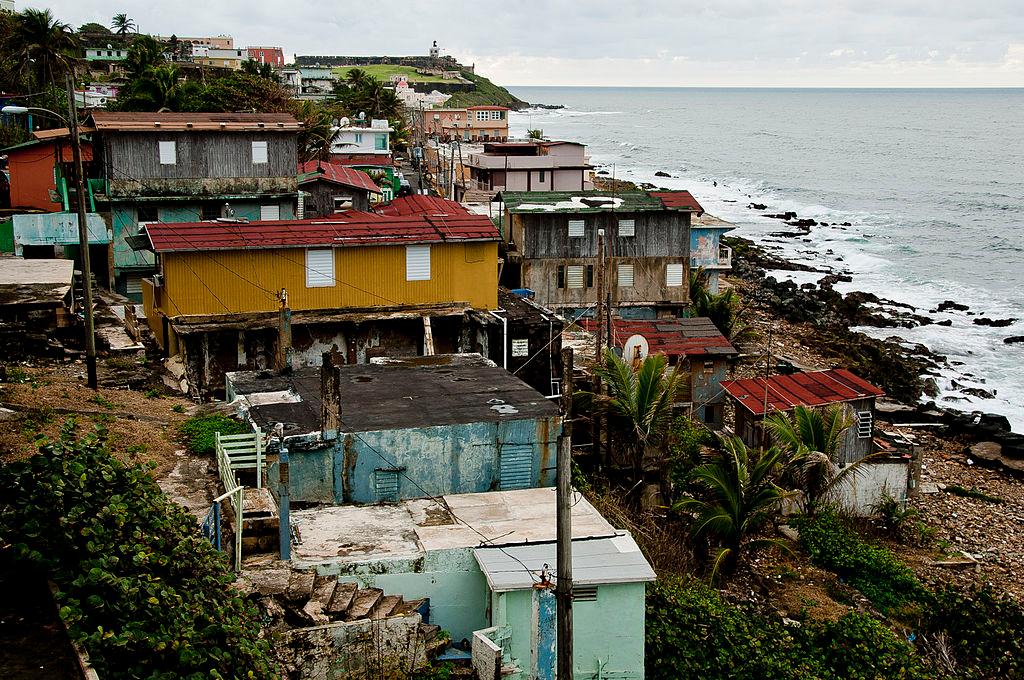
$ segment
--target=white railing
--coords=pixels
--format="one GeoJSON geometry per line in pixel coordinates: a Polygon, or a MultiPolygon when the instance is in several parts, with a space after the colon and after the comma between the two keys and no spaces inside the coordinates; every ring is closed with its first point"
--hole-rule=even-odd
{"type": "Polygon", "coordinates": [[[241,469],[255,469],[257,489],[262,487],[264,460],[263,439],[261,431],[257,428],[255,433],[235,435],[223,435],[219,432],[215,432],[215,451],[220,479],[225,490],[224,494],[213,500],[217,504],[228,499],[233,509],[235,526],[234,555],[235,570],[240,572],[242,553],[242,534],[244,518],[244,486],[239,483],[235,471],[241,469]]]}

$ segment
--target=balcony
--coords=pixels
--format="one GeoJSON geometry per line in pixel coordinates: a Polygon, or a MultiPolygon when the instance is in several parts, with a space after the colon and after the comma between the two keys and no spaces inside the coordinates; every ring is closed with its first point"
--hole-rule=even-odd
{"type": "Polygon", "coordinates": [[[703,267],[706,270],[728,270],[732,268],[732,250],[730,246],[720,245],[719,247],[717,260],[711,261],[710,259],[698,257],[691,257],[690,262],[691,268],[703,267]]]}

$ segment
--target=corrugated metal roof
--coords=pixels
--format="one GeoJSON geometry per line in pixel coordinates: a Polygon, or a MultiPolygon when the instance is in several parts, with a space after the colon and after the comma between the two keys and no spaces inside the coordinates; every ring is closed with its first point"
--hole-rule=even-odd
{"type": "Polygon", "coordinates": [[[378,214],[396,216],[423,215],[461,215],[470,213],[461,203],[438,197],[416,194],[394,199],[389,203],[375,209],[378,214]]]}
{"type": "Polygon", "coordinates": [[[668,208],[692,211],[700,214],[705,211],[690,192],[685,190],[676,190],[674,191],[668,191],[650,192],[651,196],[657,198],[668,208]]]}
{"type": "Polygon", "coordinates": [[[381,193],[380,189],[366,173],[340,164],[312,160],[299,164],[298,170],[299,174],[298,180],[300,184],[320,180],[326,181],[341,185],[365,190],[374,193],[381,193]]]}
{"type": "MultiPolygon", "coordinates": [[[[44,140],[62,137],[70,137],[70,129],[67,127],[63,127],[46,130],[36,131],[32,133],[34,138],[38,140],[44,140]]],[[[78,129],[80,134],[89,134],[95,132],[95,128],[79,125],[78,129]]]]}
{"type": "Polygon", "coordinates": [[[155,113],[98,111],[92,113],[88,119],[98,131],[146,132],[189,131],[260,132],[296,132],[302,129],[302,125],[291,114],[283,113],[186,113],[164,112],[155,113]]]}
{"type": "Polygon", "coordinates": [[[788,375],[777,375],[772,377],[723,381],[721,385],[728,395],[754,415],[764,415],[765,403],[767,399],[767,411],[788,411],[799,405],[813,407],[874,397],[884,396],[883,390],[858,377],[846,369],[832,369],[824,371],[805,372],[788,375]]]}
{"type": "MultiPolygon", "coordinates": [[[[631,335],[641,335],[648,341],[651,353],[657,353],[674,356],[736,355],[737,351],[715,326],[711,320],[705,317],[694,318],[647,320],[612,319],[613,344],[621,349],[631,335]]],[[[596,331],[596,321],[588,318],[578,322],[588,331],[596,331]]]]}
{"type": "Polygon", "coordinates": [[[315,246],[341,247],[391,244],[408,244],[499,240],[498,232],[488,217],[475,215],[387,217],[359,211],[348,211],[328,219],[249,222],[151,223],[146,228],[155,252],[266,249],[315,246]]]}
{"type": "Polygon", "coordinates": [[[466,107],[466,110],[495,110],[510,111],[512,110],[508,107],[496,105],[475,105],[466,107]]]}
{"type": "Polygon", "coordinates": [[[624,212],[637,211],[658,211],[665,210],[664,203],[643,191],[617,192],[590,190],[570,192],[502,192],[501,197],[507,209],[513,213],[544,212],[575,213],[602,212],[613,208],[624,212]]]}
{"type": "MultiPolygon", "coordinates": [[[[656,574],[641,552],[633,538],[624,532],[614,537],[572,541],[572,575],[574,585],[598,585],[655,581],[656,574]]],[[[554,580],[557,561],[555,541],[536,544],[495,548],[475,548],[474,555],[487,580],[490,591],[499,592],[528,589],[532,588],[547,564],[547,575],[554,580]]]]}

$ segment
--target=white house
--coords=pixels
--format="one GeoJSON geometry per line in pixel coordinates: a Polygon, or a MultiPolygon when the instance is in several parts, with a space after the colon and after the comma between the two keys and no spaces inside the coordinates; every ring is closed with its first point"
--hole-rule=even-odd
{"type": "Polygon", "coordinates": [[[336,135],[332,144],[331,155],[372,155],[384,158],[390,156],[390,134],[394,131],[387,120],[377,119],[372,120],[370,126],[354,125],[348,125],[348,119],[342,119],[342,126],[335,128],[336,135]]]}

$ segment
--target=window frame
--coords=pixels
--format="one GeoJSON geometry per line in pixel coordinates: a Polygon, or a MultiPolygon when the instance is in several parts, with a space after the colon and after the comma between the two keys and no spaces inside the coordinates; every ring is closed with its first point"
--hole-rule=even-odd
{"type": "Polygon", "coordinates": [[[253,165],[261,165],[269,163],[269,146],[267,140],[253,140],[251,143],[251,156],[253,165]]]}
{"type": "Polygon", "coordinates": [[[332,288],[337,285],[337,281],[335,277],[335,254],[333,248],[306,248],[304,254],[305,282],[307,288],[332,288]],[[310,261],[310,254],[313,253],[330,253],[330,273],[325,272],[320,269],[316,269],[310,261]]]}
{"type": "Polygon", "coordinates": [[[635,219],[618,219],[618,236],[623,237],[635,237],[635,219]]]}
{"type": "Polygon", "coordinates": [[[177,166],[176,145],[176,141],[170,140],[158,140],[158,156],[160,165],[177,166]]]}
{"type": "Polygon", "coordinates": [[[567,234],[569,238],[581,238],[586,236],[586,220],[567,220],[567,234]],[[574,226],[576,229],[579,233],[574,233],[574,226]]]}
{"type": "Polygon", "coordinates": [[[685,266],[681,263],[666,263],[665,278],[665,283],[666,287],[683,287],[686,278],[685,273],[685,266]],[[678,267],[678,283],[673,283],[672,271],[678,267]]]}
{"type": "Polygon", "coordinates": [[[617,287],[624,288],[631,288],[635,287],[635,265],[632,263],[618,263],[616,268],[617,280],[617,287]],[[624,282],[624,278],[628,278],[628,285],[624,282]],[[624,276],[628,271],[628,276],[624,276]]]}
{"type": "Polygon", "coordinates": [[[432,280],[431,244],[406,245],[406,281],[428,281],[432,280]],[[416,257],[421,257],[424,252],[426,255],[426,275],[411,270],[410,266],[416,264],[416,257]]]}
{"type": "Polygon", "coordinates": [[[869,410],[865,411],[859,411],[857,414],[857,439],[871,439],[873,436],[873,412],[869,410]]]}
{"type": "Polygon", "coordinates": [[[583,265],[566,265],[566,272],[565,277],[567,290],[581,290],[585,289],[586,277],[586,267],[583,265]],[[573,280],[578,275],[579,285],[573,285],[573,280]]]}

